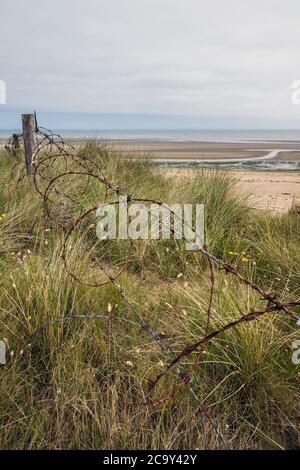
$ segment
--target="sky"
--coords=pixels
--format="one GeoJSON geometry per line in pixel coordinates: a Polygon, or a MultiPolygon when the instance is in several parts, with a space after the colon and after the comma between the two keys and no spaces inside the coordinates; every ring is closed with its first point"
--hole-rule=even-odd
{"type": "Polygon", "coordinates": [[[120,0],[53,0],[46,2],[35,0],[0,0],[0,79],[6,83],[7,105],[0,105],[0,128],[14,127],[19,112],[31,112],[35,109],[48,120],[57,118],[61,127],[83,127],[92,123],[112,122],[108,127],[140,124],[145,127],[159,125],[170,127],[184,125],[207,127],[285,127],[300,128],[300,107],[291,103],[291,83],[300,78],[300,0],[120,0]]]}

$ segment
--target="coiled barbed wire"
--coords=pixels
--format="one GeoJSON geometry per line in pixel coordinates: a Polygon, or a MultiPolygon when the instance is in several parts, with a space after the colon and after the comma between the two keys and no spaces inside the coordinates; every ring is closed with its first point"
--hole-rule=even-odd
{"type": "MultiPolygon", "coordinates": [[[[39,127],[37,134],[38,144],[35,150],[32,162],[34,187],[43,199],[45,216],[55,224],[67,230],[64,241],[61,255],[66,271],[75,281],[92,288],[100,287],[106,284],[112,284],[135,317],[135,322],[124,317],[113,317],[105,315],[86,315],[80,314],[55,320],[51,324],[82,319],[96,319],[107,320],[112,319],[130,323],[141,328],[158,344],[166,359],[166,365],[163,371],[156,377],[149,381],[149,391],[153,390],[162,377],[173,371],[179,378],[179,385],[187,385],[199,406],[200,417],[204,418],[209,420],[218,440],[226,449],[230,447],[210,414],[204,407],[197,388],[192,377],[193,368],[182,364],[182,359],[187,357],[197,350],[201,352],[201,348],[216,337],[240,324],[255,321],[268,314],[282,312],[294,320],[300,320],[293,309],[300,306],[300,299],[286,302],[279,302],[275,293],[268,292],[238,271],[234,266],[220,259],[208,251],[208,246],[197,247],[199,259],[202,256],[208,260],[210,271],[210,282],[211,286],[205,334],[194,343],[186,345],[179,354],[174,352],[171,346],[162,335],[157,332],[143,316],[137,307],[126,295],[119,280],[122,273],[131,259],[131,243],[130,241],[126,259],[121,263],[121,268],[116,271],[111,263],[107,268],[107,260],[93,258],[94,262],[105,275],[106,281],[92,283],[85,281],[77,275],[69,265],[70,241],[76,231],[97,209],[99,205],[87,208],[83,207],[81,200],[92,181],[104,189],[104,197],[105,203],[111,195],[116,197],[125,196],[129,202],[140,204],[145,208],[145,204],[156,204],[170,211],[174,218],[179,217],[176,213],[159,201],[148,199],[135,199],[133,195],[126,194],[106,177],[102,167],[70,143],[66,143],[62,137],[44,128],[39,127]],[[245,312],[241,317],[224,325],[219,329],[211,331],[211,314],[215,291],[215,279],[214,268],[222,270],[228,275],[234,276],[240,283],[247,286],[261,298],[266,304],[265,308],[258,311],[245,312]],[[71,178],[80,181],[81,187],[76,187],[76,197],[69,193],[64,182],[71,178]],[[58,217],[53,207],[61,209],[62,216],[58,217]],[[81,185],[84,178],[85,184],[81,185]]],[[[49,325],[49,321],[37,329],[31,336],[49,325]]],[[[118,205],[120,200],[116,200],[109,203],[118,205]]],[[[173,223],[172,227],[173,235],[177,232],[173,223]]],[[[148,403],[156,403],[149,398],[148,403]]],[[[182,241],[188,241],[183,235],[182,241]]]]}

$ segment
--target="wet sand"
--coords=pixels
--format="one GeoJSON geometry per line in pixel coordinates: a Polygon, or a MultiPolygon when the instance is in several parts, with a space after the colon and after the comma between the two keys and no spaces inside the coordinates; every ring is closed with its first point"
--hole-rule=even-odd
{"type": "Polygon", "coordinates": [[[165,159],[170,161],[179,159],[186,160],[208,160],[239,159],[241,160],[266,156],[273,150],[280,150],[277,155],[273,157],[274,160],[291,161],[300,161],[300,142],[275,142],[275,141],[264,143],[224,143],[202,142],[177,142],[136,140],[116,141],[105,141],[109,144],[122,151],[127,158],[136,158],[137,155],[143,156],[147,155],[153,159],[165,159]]]}
{"type": "MultiPolygon", "coordinates": [[[[221,142],[206,142],[186,141],[182,142],[151,140],[127,139],[129,140],[101,140],[100,142],[114,147],[122,152],[126,158],[144,158],[146,156],[152,159],[181,160],[230,160],[242,160],[260,158],[269,155],[271,151],[279,150],[272,159],[283,161],[300,161],[300,132],[299,134],[299,141],[288,141],[284,142],[280,141],[239,143],[221,142]]],[[[73,144],[77,146],[93,139],[66,139],[66,142],[73,144]]],[[[0,147],[4,147],[6,139],[0,139],[0,147]]]]}

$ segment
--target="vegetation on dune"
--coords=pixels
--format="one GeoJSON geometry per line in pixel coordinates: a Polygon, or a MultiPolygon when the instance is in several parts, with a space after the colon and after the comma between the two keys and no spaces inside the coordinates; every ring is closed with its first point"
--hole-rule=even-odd
{"type": "MultiPolygon", "coordinates": [[[[79,283],[66,271],[62,256],[68,221],[61,226],[52,222],[63,217],[63,208],[54,205],[48,208],[52,217],[45,217],[43,199],[24,175],[23,163],[16,163],[7,153],[1,153],[0,161],[0,338],[5,340],[8,350],[8,363],[0,368],[0,449],[222,449],[225,441],[230,448],[246,449],[269,448],[282,449],[299,447],[299,366],[292,364],[292,343],[300,337],[300,331],[293,320],[283,313],[268,314],[255,321],[242,324],[223,333],[181,362],[192,371],[193,384],[200,402],[171,370],[149,395],[148,384],[166,365],[167,357],[147,333],[138,327],[131,308],[112,283],[95,289],[85,284],[101,282],[103,275],[94,261],[95,230],[93,216],[70,237],[67,266],[86,283],[79,283]],[[116,321],[118,317],[127,318],[130,322],[116,321]],[[92,318],[96,315],[110,318],[92,318]]],[[[125,161],[115,150],[90,144],[79,150],[101,167],[107,179],[135,198],[148,198],[170,203],[205,203],[206,242],[210,252],[233,265],[267,291],[276,292],[280,302],[299,300],[300,294],[299,271],[300,255],[300,218],[297,210],[280,216],[249,209],[246,198],[236,197],[234,190],[235,180],[227,174],[216,171],[195,172],[195,177],[188,180],[166,178],[148,162],[125,161]]],[[[179,353],[185,346],[198,340],[205,332],[210,294],[210,266],[206,260],[185,249],[185,243],[171,240],[157,241],[140,240],[132,243],[125,241],[106,241],[95,247],[103,265],[123,268],[118,280],[126,296],[150,325],[179,353]]],[[[216,329],[250,311],[266,307],[260,297],[234,277],[216,269],[215,294],[211,311],[211,330],[216,329]]],[[[80,190],[80,210],[102,203],[105,198],[104,190],[94,180],[86,184],[83,176],[74,175],[60,183],[72,195],[69,211],[79,210],[72,202],[80,190]]]]}

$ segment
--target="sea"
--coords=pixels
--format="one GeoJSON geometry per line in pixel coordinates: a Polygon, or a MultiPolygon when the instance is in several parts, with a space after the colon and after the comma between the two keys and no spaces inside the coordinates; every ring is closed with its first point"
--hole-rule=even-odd
{"type": "MultiPolygon", "coordinates": [[[[199,130],[195,129],[173,129],[169,130],[165,129],[109,129],[105,130],[97,129],[56,129],[52,130],[66,138],[82,139],[137,140],[172,141],[173,142],[222,142],[230,143],[261,142],[278,142],[289,141],[300,142],[300,129],[267,130],[257,129],[253,129],[247,130],[241,129],[203,129],[199,130]]],[[[0,138],[4,139],[8,137],[13,133],[20,133],[21,129],[0,130],[0,138]]]]}
{"type": "MultiPolygon", "coordinates": [[[[299,148],[300,144],[300,129],[274,129],[270,130],[254,129],[208,129],[204,130],[190,129],[110,129],[105,130],[95,129],[55,129],[51,131],[59,134],[66,139],[79,140],[87,140],[91,139],[100,140],[144,141],[163,142],[208,142],[231,143],[277,143],[280,150],[280,143],[289,142],[295,143],[295,147],[299,148]]],[[[280,171],[300,171],[300,161],[254,160],[245,161],[201,162],[196,160],[178,161],[155,161],[156,165],[171,167],[214,167],[244,169],[280,171]]],[[[0,141],[4,141],[14,133],[21,133],[20,129],[0,130],[0,141]]]]}

